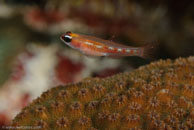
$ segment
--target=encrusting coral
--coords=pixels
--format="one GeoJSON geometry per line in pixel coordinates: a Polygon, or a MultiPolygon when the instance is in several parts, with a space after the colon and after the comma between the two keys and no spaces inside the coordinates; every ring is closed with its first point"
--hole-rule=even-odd
{"type": "Polygon", "coordinates": [[[106,130],[104,129],[113,130],[139,130],[143,129],[148,130],[167,130],[180,129],[189,130],[194,129],[194,57],[190,57],[186,58],[179,58],[174,61],[168,60],[161,60],[142,67],[132,72],[128,72],[103,79],[93,78],[86,79],[81,82],[64,86],[59,86],[45,92],[37,99],[33,101],[30,105],[23,109],[21,113],[17,115],[13,121],[13,126],[38,126],[42,129],[49,130],[67,130],[71,129],[80,130],[106,130]]]}

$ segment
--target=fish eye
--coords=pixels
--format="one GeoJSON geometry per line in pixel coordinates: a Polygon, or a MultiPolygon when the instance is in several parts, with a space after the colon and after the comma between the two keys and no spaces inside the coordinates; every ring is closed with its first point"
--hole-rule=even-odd
{"type": "Polygon", "coordinates": [[[72,41],[72,37],[68,35],[65,35],[63,39],[65,42],[71,42],[72,41]]]}
{"type": "Polygon", "coordinates": [[[72,37],[71,37],[69,32],[66,33],[66,34],[62,36],[62,39],[66,42],[68,43],[72,41],[72,37]]]}

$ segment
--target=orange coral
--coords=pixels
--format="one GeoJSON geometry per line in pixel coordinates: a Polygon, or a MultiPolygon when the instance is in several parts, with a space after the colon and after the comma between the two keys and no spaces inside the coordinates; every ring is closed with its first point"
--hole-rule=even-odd
{"type": "Polygon", "coordinates": [[[111,130],[122,129],[132,129],[136,130],[145,129],[153,130],[156,129],[161,130],[168,129],[166,130],[179,129],[194,129],[194,84],[193,80],[194,72],[194,57],[190,57],[188,58],[180,58],[174,61],[168,60],[161,60],[142,67],[130,73],[125,73],[102,79],[95,78],[93,79],[86,79],[79,83],[56,87],[42,94],[43,95],[25,108],[21,113],[17,115],[13,121],[13,126],[28,125],[38,125],[45,129],[47,128],[60,130],[65,129],[92,129],[90,130],[99,129],[107,129],[111,130]]]}

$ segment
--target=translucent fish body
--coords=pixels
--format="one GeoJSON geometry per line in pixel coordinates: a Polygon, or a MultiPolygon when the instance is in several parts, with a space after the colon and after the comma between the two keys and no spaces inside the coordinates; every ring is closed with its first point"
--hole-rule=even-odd
{"type": "Polygon", "coordinates": [[[110,41],[90,36],[82,35],[74,33],[68,32],[61,36],[61,40],[68,45],[73,48],[78,50],[84,54],[86,55],[93,56],[104,56],[111,57],[130,56],[135,56],[144,57],[147,55],[146,52],[149,49],[146,47],[133,47],[120,44],[110,41]]]}

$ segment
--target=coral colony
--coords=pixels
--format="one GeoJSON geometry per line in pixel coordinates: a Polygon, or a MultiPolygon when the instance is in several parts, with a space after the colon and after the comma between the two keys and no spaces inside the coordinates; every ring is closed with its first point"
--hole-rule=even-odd
{"type": "Polygon", "coordinates": [[[39,126],[43,129],[48,130],[67,130],[71,129],[80,130],[124,130],[126,129],[131,130],[164,130],[180,129],[189,130],[194,129],[194,57],[190,57],[186,58],[179,58],[174,61],[168,60],[161,60],[142,67],[132,72],[127,72],[103,79],[95,78],[86,79],[81,82],[74,84],[69,84],[65,86],[60,86],[51,89],[43,93],[40,97],[33,101],[30,105],[23,109],[21,113],[17,115],[13,121],[13,126],[39,126]]]}

